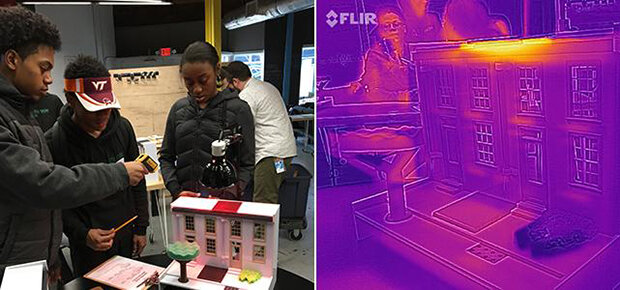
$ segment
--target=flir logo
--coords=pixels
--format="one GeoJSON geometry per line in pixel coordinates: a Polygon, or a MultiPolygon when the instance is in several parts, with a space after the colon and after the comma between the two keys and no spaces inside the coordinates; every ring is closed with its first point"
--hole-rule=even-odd
{"type": "Polygon", "coordinates": [[[377,24],[376,20],[377,18],[376,14],[372,13],[355,13],[345,12],[337,13],[331,9],[326,16],[326,23],[332,28],[339,24],[342,25],[346,24],[355,25],[360,25],[377,24]]]}

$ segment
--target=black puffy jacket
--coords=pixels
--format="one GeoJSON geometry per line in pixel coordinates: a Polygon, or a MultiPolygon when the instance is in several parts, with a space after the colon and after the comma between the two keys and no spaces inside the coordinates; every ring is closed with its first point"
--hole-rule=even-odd
{"type": "Polygon", "coordinates": [[[211,99],[205,109],[200,109],[195,99],[189,96],[179,100],[172,106],[167,119],[166,128],[161,150],[160,160],[162,172],[166,187],[175,197],[183,190],[198,192],[201,190],[201,180],[204,167],[211,159],[211,143],[218,138],[222,127],[231,128],[241,126],[243,141],[227,149],[227,159],[232,161],[238,169],[238,179],[237,190],[241,191],[250,178],[254,168],[255,145],[254,138],[254,126],[253,117],[249,105],[238,97],[237,93],[230,90],[224,90],[211,99]],[[227,111],[223,115],[224,107],[227,111]]]}
{"type": "Polygon", "coordinates": [[[0,74],[0,281],[6,266],[42,260],[47,260],[49,266],[56,264],[62,228],[59,209],[79,206],[123,190],[129,186],[127,172],[123,164],[101,164],[81,165],[70,168],[53,165],[51,155],[44,139],[42,130],[30,114],[31,107],[26,98],[0,74]]]}

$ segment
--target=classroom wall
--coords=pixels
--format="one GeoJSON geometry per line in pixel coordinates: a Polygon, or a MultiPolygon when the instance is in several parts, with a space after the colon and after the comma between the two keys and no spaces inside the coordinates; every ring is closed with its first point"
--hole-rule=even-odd
{"type": "Polygon", "coordinates": [[[63,91],[64,87],[63,76],[65,67],[73,58],[79,54],[83,54],[95,56],[102,61],[108,57],[115,56],[116,52],[116,47],[114,35],[114,28],[112,10],[111,6],[55,5],[35,5],[35,11],[46,15],[58,28],[60,32],[62,44],[62,49],[55,54],[55,63],[52,75],[54,81],[50,88],[50,92],[57,95],[64,101],[64,95],[63,91]]]}

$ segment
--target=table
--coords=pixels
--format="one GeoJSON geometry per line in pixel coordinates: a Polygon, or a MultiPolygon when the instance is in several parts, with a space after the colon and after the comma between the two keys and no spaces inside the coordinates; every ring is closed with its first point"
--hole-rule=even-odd
{"type": "Polygon", "coordinates": [[[310,152],[306,150],[308,144],[309,136],[308,132],[309,124],[310,121],[314,121],[314,114],[305,114],[289,115],[291,122],[304,122],[305,135],[304,136],[304,145],[302,150],[305,152],[310,152]]]}
{"type": "MultiPolygon", "coordinates": [[[[165,185],[160,172],[159,177],[157,181],[151,182],[147,182],[147,191],[155,196],[155,200],[157,208],[159,215],[159,221],[163,236],[162,236],[164,247],[168,247],[168,238],[167,219],[166,200],[163,191],[165,189],[165,185]]],[[[149,208],[149,217],[150,219],[153,215],[150,205],[149,208]]],[[[152,242],[152,227],[148,227],[149,231],[151,231],[150,237],[152,242]]],[[[149,193],[149,198],[151,196],[149,193]]]]}
{"type": "MultiPolygon", "coordinates": [[[[277,271],[277,280],[274,289],[283,289],[310,290],[314,289],[314,283],[288,271],[278,268],[277,271]]],[[[63,286],[62,289],[69,290],[77,290],[90,289],[97,286],[101,286],[105,289],[113,289],[93,281],[80,277],[71,281],[63,286]]],[[[159,255],[155,255],[138,258],[137,260],[162,267],[167,267],[172,260],[164,254],[159,255]]],[[[180,289],[172,286],[167,286],[162,289],[180,289]]],[[[158,289],[153,287],[150,289],[158,289]]]]}

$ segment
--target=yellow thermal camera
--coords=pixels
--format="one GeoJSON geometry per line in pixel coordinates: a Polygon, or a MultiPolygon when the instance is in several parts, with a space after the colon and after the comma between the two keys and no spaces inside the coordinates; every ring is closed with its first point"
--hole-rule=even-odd
{"type": "Polygon", "coordinates": [[[149,172],[153,173],[157,170],[158,166],[156,162],[147,154],[142,153],[139,157],[135,160],[141,163],[146,167],[149,172]]]}

